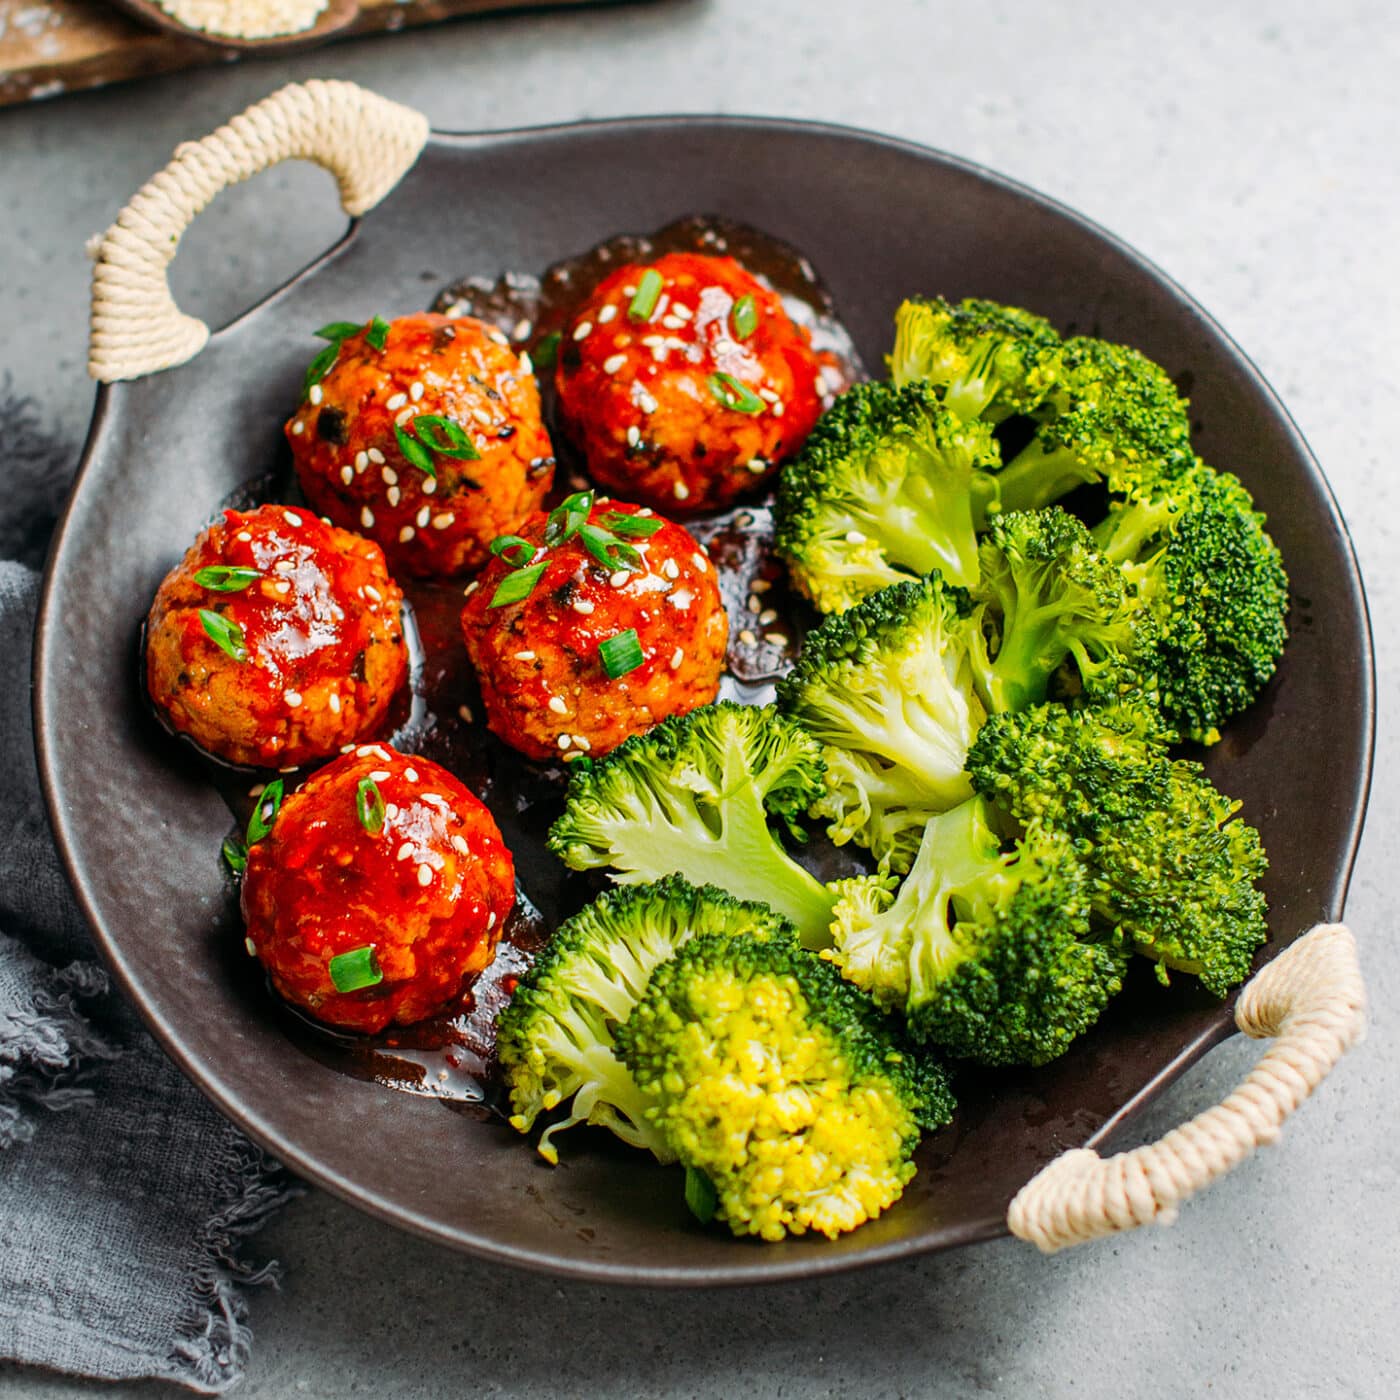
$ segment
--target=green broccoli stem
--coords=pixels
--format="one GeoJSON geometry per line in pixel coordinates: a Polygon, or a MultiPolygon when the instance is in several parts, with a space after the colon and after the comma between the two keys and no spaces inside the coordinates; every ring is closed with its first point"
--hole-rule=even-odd
{"type": "Polygon", "coordinates": [[[871,515],[864,532],[880,542],[887,560],[920,576],[936,568],[950,581],[968,588],[976,582],[978,571],[972,500],[964,496],[953,500],[930,500],[924,508],[887,503],[878,515],[871,515]]]}
{"type": "Polygon", "coordinates": [[[1095,543],[1104,555],[1115,563],[1121,564],[1137,559],[1145,543],[1167,528],[1178,514],[1178,508],[1170,499],[1164,498],[1153,501],[1138,501],[1113,511],[1089,532],[1095,543]]]}
{"type": "Polygon", "coordinates": [[[998,507],[1005,512],[1038,510],[1056,502],[1075,488],[1099,480],[1101,474],[1074,452],[1064,447],[1046,450],[1037,438],[1017,455],[994,477],[998,490],[998,507]]]}
{"type": "Polygon", "coordinates": [[[1062,613],[1057,606],[1016,610],[1007,609],[1001,641],[996,657],[984,679],[984,700],[990,713],[1020,712],[1047,699],[1050,680],[1070,651],[1060,629],[1062,613]]]}

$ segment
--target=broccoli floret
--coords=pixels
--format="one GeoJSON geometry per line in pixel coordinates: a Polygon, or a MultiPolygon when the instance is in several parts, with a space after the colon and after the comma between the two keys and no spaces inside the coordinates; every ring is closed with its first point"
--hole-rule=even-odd
{"type": "Polygon", "coordinates": [[[614,1054],[614,1034],[643,994],[654,969],[696,933],[725,937],[757,931],[791,938],[791,927],[765,905],[740,901],[713,887],[696,888],[676,875],[654,883],[609,891],[561,925],[516,990],[497,1022],[497,1054],[511,1098],[513,1126],[525,1134],[540,1115],[572,1098],[571,1113],[542,1133],[537,1149],[550,1163],[558,1162],[553,1136],[581,1122],[604,1126],[633,1146],[652,1151],[662,1162],[675,1160],[663,1137],[644,1118],[645,1103],[626,1069],[614,1054]]]}
{"type": "Polygon", "coordinates": [[[937,568],[954,583],[970,585],[977,577],[976,529],[995,486],[988,475],[999,463],[998,451],[986,425],[962,423],[940,405],[933,391],[922,384],[899,390],[885,383],[864,383],[844,393],[818,423],[797,458],[783,470],[776,499],[775,548],[787,562],[796,585],[824,612],[842,611],[881,586],[937,568]]]}
{"type": "Polygon", "coordinates": [[[897,311],[895,343],[888,364],[896,386],[925,381],[936,388],[948,409],[964,421],[997,424],[1012,415],[1034,412],[1060,375],[1060,339],[1048,321],[1027,311],[985,300],[967,299],[954,306],[941,298],[908,300],[897,311]]]}
{"type": "Polygon", "coordinates": [[[809,947],[826,946],[834,894],[788,855],[768,825],[771,815],[800,840],[804,834],[796,822],[822,793],[824,765],[820,743],[775,709],[720,702],[669,719],[644,734],[633,736],[600,761],[580,760],[573,765],[564,810],[549,832],[549,847],[575,870],[609,868],[618,883],[637,883],[677,872],[697,882],[716,885],[740,898],[762,900],[793,921],[809,947]]]}
{"type": "Polygon", "coordinates": [[[967,750],[986,713],[972,683],[972,656],[986,666],[984,641],[965,592],[933,575],[889,586],[806,634],[797,667],[778,684],[778,706],[826,746],[825,788],[810,813],[829,820],[828,835],[838,845],[854,839],[891,870],[908,870],[928,819],[972,795],[964,767],[967,750]]]}
{"type": "Polygon", "coordinates": [[[988,712],[1001,713],[1045,701],[1052,677],[1066,659],[1072,657],[1086,686],[1102,691],[1112,688],[1116,674],[1128,665],[1139,644],[1134,625],[1136,607],[1120,569],[1099,552],[1083,524],[1058,506],[1038,512],[1014,512],[994,517],[981,547],[981,579],[972,596],[986,605],[1000,635],[990,667],[979,669],[978,685],[988,712]]]}
{"type": "Polygon", "coordinates": [[[1069,839],[1033,824],[1009,854],[991,823],[991,809],[983,798],[975,797],[930,821],[913,868],[896,895],[874,878],[842,881],[834,928],[836,948],[826,955],[885,1008],[905,1014],[912,1035],[956,1055],[993,1065],[1042,1064],[1063,1053],[1075,1037],[1092,1025],[1121,984],[1128,952],[1113,931],[1097,935],[1091,928],[1086,875],[1069,839]]]}
{"type": "Polygon", "coordinates": [[[1240,805],[1215,790],[1198,763],[1170,759],[1164,734],[1150,710],[1133,704],[1074,710],[1050,704],[1017,714],[992,717],[981,729],[968,758],[972,784],[1013,818],[1058,831],[1074,842],[1088,870],[1091,905],[1096,926],[1123,934],[1137,951],[1157,962],[1164,981],[1169,968],[1195,975],[1211,991],[1220,996],[1247,976],[1255,950],[1267,939],[1266,902],[1257,885],[1268,865],[1257,830],[1233,818],[1240,805]]]}
{"type": "Polygon", "coordinates": [[[998,474],[999,506],[1005,510],[1034,510],[1053,503],[1079,485],[1104,481],[1111,493],[1125,494],[1176,476],[1191,464],[1189,409],[1162,368],[1134,349],[1091,338],[1079,338],[1066,342],[1060,377],[1037,415],[1045,419],[1031,442],[998,474]]]}
{"type": "Polygon", "coordinates": [[[702,1173],[712,1188],[717,1214],[735,1234],[774,1240],[812,1230],[833,1237],[872,1218],[897,1200],[916,1170],[911,1159],[922,1127],[949,1122],[954,1106],[942,1071],[902,1049],[876,1008],[826,964],[787,938],[744,935],[728,938],[699,935],[656,971],[642,1000],[617,1034],[618,1050],[647,1104],[647,1120],[691,1173],[702,1173]]]}
{"type": "Polygon", "coordinates": [[[1154,635],[1149,646],[1140,642],[1143,666],[1153,673],[1164,713],[1183,734],[1206,744],[1219,738],[1219,726],[1251,704],[1275,671],[1287,638],[1288,581],[1280,555],[1245,487],[1233,476],[1194,460],[1190,469],[1173,479],[1148,487],[1113,506],[1093,535],[1108,558],[1119,562],[1152,619],[1154,635]]]}

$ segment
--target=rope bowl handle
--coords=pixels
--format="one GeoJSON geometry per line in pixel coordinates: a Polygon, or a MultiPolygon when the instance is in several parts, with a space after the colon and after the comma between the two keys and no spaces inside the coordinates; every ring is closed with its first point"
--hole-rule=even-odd
{"type": "Polygon", "coordinates": [[[180,145],[169,163],[128,202],[110,228],[95,241],[89,352],[89,375],[102,382],[132,379],[186,362],[202,349],[210,333],[205,323],[178,310],[166,274],[186,228],[220,191],[288,159],[313,160],[336,178],[343,210],[353,218],[373,208],[410,169],[428,138],[428,121],[422,114],[348,82],[314,80],[285,86],[201,140],[180,145]]]}
{"type": "Polygon", "coordinates": [[[1055,1158],[1021,1189],[1007,1210],[1010,1232],[1048,1253],[1148,1223],[1172,1224],[1182,1202],[1237,1166],[1258,1147],[1274,1142],[1282,1125],[1365,1032],[1365,992],[1352,933],[1342,924],[1319,924],[1254,975],[1240,995],[1235,1012],[1236,1025],[1245,1035],[1273,1042],[1241,1084],[1225,1100],[1153,1143],[1103,1159],[1091,1149],[1072,1149],[1055,1158]]]}

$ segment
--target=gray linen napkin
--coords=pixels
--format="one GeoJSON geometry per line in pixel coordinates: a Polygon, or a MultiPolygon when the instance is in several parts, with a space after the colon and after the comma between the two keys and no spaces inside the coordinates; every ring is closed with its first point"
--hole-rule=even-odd
{"type": "Polygon", "coordinates": [[[242,1257],[243,1239],[296,1190],[289,1177],[212,1109],[156,1046],[129,1007],[109,989],[59,865],[40,800],[30,723],[30,654],[39,579],[34,569],[50,531],[73,455],[41,430],[35,407],[0,381],[0,766],[6,793],[0,808],[0,1357],[105,1379],[164,1378],[205,1393],[220,1393],[241,1379],[250,1343],[242,1285],[275,1280],[275,1265],[253,1266],[242,1257]]]}

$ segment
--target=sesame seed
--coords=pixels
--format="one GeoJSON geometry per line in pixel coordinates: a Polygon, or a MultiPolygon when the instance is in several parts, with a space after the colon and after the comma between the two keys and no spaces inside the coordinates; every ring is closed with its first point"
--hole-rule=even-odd
{"type": "Polygon", "coordinates": [[[300,419],[293,422],[291,431],[294,436],[299,436],[303,434],[305,430],[305,425],[300,419]]]}
{"type": "Polygon", "coordinates": [[[443,530],[449,527],[455,520],[455,512],[442,512],[432,517],[432,525],[434,529],[443,530]]]}
{"type": "Polygon", "coordinates": [[[237,539],[244,542],[250,542],[253,536],[247,531],[240,531],[237,535],[237,539]]]}
{"type": "Polygon", "coordinates": [[[575,329],[572,337],[574,341],[580,342],[593,332],[593,324],[589,321],[583,321],[575,329]]]}
{"type": "Polygon", "coordinates": [[[426,505],[421,507],[415,519],[415,523],[419,529],[428,527],[430,516],[430,508],[426,505]]]}
{"type": "Polygon", "coordinates": [[[683,648],[677,646],[672,655],[670,661],[670,668],[674,670],[679,669],[684,659],[684,653],[683,648]]]}
{"type": "Polygon", "coordinates": [[[761,605],[760,600],[756,594],[750,594],[747,600],[747,607],[750,612],[756,613],[760,611],[761,605]]]}
{"type": "Polygon", "coordinates": [[[251,937],[245,937],[245,948],[250,956],[256,956],[256,947],[251,937]]]}
{"type": "Polygon", "coordinates": [[[433,870],[431,866],[426,863],[420,863],[417,869],[417,879],[420,886],[425,887],[432,883],[433,876],[433,870]]]}
{"type": "Polygon", "coordinates": [[[469,724],[473,722],[474,716],[472,711],[469,706],[464,704],[459,707],[459,716],[464,722],[469,724]]]}
{"type": "Polygon", "coordinates": [[[746,465],[748,470],[754,474],[761,474],[767,470],[767,462],[761,457],[755,457],[750,459],[746,465]]]}
{"type": "Polygon", "coordinates": [[[372,447],[368,449],[366,454],[369,461],[377,465],[382,465],[386,460],[381,450],[377,448],[372,447]]]}
{"type": "Polygon", "coordinates": [[[396,506],[400,503],[401,497],[401,491],[399,487],[395,485],[389,487],[386,495],[388,503],[392,507],[396,506]]]}
{"type": "Polygon", "coordinates": [[[423,482],[421,486],[422,492],[426,495],[431,495],[435,494],[438,488],[438,483],[436,477],[428,477],[423,482]]]}
{"type": "Polygon", "coordinates": [[[752,591],[757,594],[762,594],[768,592],[772,586],[771,581],[763,578],[757,578],[752,581],[750,586],[752,591]]]}
{"type": "Polygon", "coordinates": [[[381,478],[385,484],[391,486],[398,483],[398,474],[393,468],[386,465],[381,470],[381,478]]]}
{"type": "Polygon", "coordinates": [[[637,396],[637,401],[644,413],[651,414],[656,412],[658,408],[658,402],[651,394],[642,389],[637,396]]]}
{"type": "Polygon", "coordinates": [[[522,319],[516,323],[512,333],[512,338],[518,341],[526,339],[530,334],[533,328],[532,322],[528,319],[522,319]]]}
{"type": "Polygon", "coordinates": [[[490,413],[483,408],[475,408],[473,411],[473,416],[477,422],[483,426],[490,427],[493,423],[493,419],[490,413]]]}
{"type": "MultiPolygon", "coordinates": [[[[410,782],[415,783],[419,782],[419,775],[416,769],[410,767],[405,769],[404,774],[405,778],[410,782]]],[[[381,750],[381,757],[383,755],[381,750]]]]}
{"type": "Polygon", "coordinates": [[[519,360],[521,372],[528,375],[533,373],[533,363],[530,355],[526,352],[522,352],[519,357],[519,360]]]}
{"type": "Polygon", "coordinates": [[[760,626],[767,626],[776,621],[778,617],[777,610],[770,608],[763,610],[758,619],[760,626]]]}
{"type": "Polygon", "coordinates": [[[332,691],[328,698],[328,705],[332,713],[339,714],[341,710],[341,701],[338,693],[332,691]]]}
{"type": "Polygon", "coordinates": [[[474,580],[464,589],[463,596],[469,597],[480,588],[480,582],[474,580]]]}
{"type": "Polygon", "coordinates": [[[592,601],[585,599],[575,599],[572,604],[573,609],[581,615],[589,615],[593,613],[595,609],[595,605],[592,601]]]}
{"type": "Polygon", "coordinates": [[[488,916],[487,928],[489,932],[494,927],[497,921],[497,916],[495,912],[491,911],[488,916]]]}
{"type": "Polygon", "coordinates": [[[290,582],[284,580],[279,582],[274,585],[274,591],[279,595],[285,596],[290,593],[291,587],[290,582]]]}
{"type": "Polygon", "coordinates": [[[283,574],[291,573],[295,571],[296,565],[294,561],[287,559],[277,560],[273,567],[276,573],[283,574]]]}
{"type": "Polygon", "coordinates": [[[356,453],[354,460],[354,470],[358,473],[362,473],[367,467],[370,459],[367,453],[363,450],[356,453]]]}
{"type": "Polygon", "coordinates": [[[642,506],[634,513],[640,517],[650,517],[654,515],[654,511],[648,506],[642,506]]]}
{"type": "Polygon", "coordinates": [[[395,417],[395,422],[396,426],[402,426],[415,416],[414,411],[412,407],[407,407],[398,412],[395,417]]]}
{"type": "Polygon", "coordinates": [[[691,557],[692,561],[697,569],[703,573],[707,571],[708,565],[708,559],[699,551],[695,551],[691,557]]]}
{"type": "Polygon", "coordinates": [[[668,558],[661,563],[660,571],[665,578],[673,581],[679,578],[679,567],[674,559],[668,558]]]}
{"type": "Polygon", "coordinates": [[[294,528],[299,528],[303,522],[301,517],[293,512],[284,510],[283,515],[287,523],[294,528]]]}
{"type": "Polygon", "coordinates": [[[676,499],[681,500],[685,500],[689,498],[690,494],[689,488],[681,481],[677,481],[673,487],[673,494],[676,499]]]}
{"type": "Polygon", "coordinates": [[[343,755],[351,753],[356,746],[352,743],[341,745],[340,752],[343,755]]]}
{"type": "Polygon", "coordinates": [[[756,645],[757,641],[756,635],[749,629],[742,629],[739,635],[740,642],[748,646],[756,645]]]}
{"type": "Polygon", "coordinates": [[[770,644],[776,647],[786,647],[789,640],[787,636],[782,633],[771,632],[765,635],[765,640],[770,644]]]}
{"type": "Polygon", "coordinates": [[[735,519],[735,524],[740,528],[746,529],[755,524],[755,517],[750,513],[746,511],[740,513],[735,519]]]}
{"type": "Polygon", "coordinates": [[[717,356],[725,356],[737,350],[734,342],[725,337],[721,337],[715,341],[713,348],[714,352],[717,356]]]}
{"type": "Polygon", "coordinates": [[[411,384],[409,394],[411,400],[416,403],[422,400],[424,393],[424,385],[419,381],[415,381],[411,384]]]}
{"type": "Polygon", "coordinates": [[[340,475],[342,482],[347,485],[352,484],[354,477],[354,468],[348,465],[341,468],[340,475]]]}
{"type": "Polygon", "coordinates": [[[553,712],[561,715],[566,714],[568,708],[566,702],[560,697],[556,695],[551,697],[548,703],[548,708],[553,712]]]}
{"type": "Polygon", "coordinates": [[[396,860],[402,861],[407,859],[413,854],[414,846],[411,841],[404,841],[398,849],[396,853],[396,860]]]}
{"type": "Polygon", "coordinates": [[[372,585],[365,585],[363,590],[366,596],[372,601],[376,603],[382,601],[382,594],[372,585]]]}
{"type": "Polygon", "coordinates": [[[561,733],[557,739],[557,743],[560,750],[568,750],[572,744],[572,737],[566,733],[561,733]]]}
{"type": "Polygon", "coordinates": [[[387,781],[391,775],[388,770],[378,769],[373,771],[368,775],[373,781],[378,782],[387,781]]]}
{"type": "Polygon", "coordinates": [[[619,588],[624,586],[627,582],[630,576],[630,571],[624,569],[620,569],[611,574],[609,578],[609,585],[614,588],[619,588]]]}
{"type": "Polygon", "coordinates": [[[323,391],[320,384],[316,384],[311,387],[308,396],[310,402],[314,405],[320,405],[323,399],[323,391]]]}
{"type": "Polygon", "coordinates": [[[248,795],[253,798],[259,797],[265,790],[265,784],[259,783],[249,789],[248,795]]]}
{"type": "Polygon", "coordinates": [[[672,314],[662,318],[661,325],[666,328],[671,329],[680,329],[686,324],[682,319],[672,314]]]}
{"type": "Polygon", "coordinates": [[[855,545],[863,544],[866,540],[866,536],[858,530],[853,529],[846,531],[845,538],[846,542],[855,545]]]}
{"type": "Polygon", "coordinates": [[[600,324],[608,324],[617,316],[617,305],[610,303],[603,306],[599,311],[597,315],[597,319],[600,324]]]}
{"type": "Polygon", "coordinates": [[[623,287],[623,295],[629,298],[635,296],[637,289],[634,285],[628,285],[623,287]]]}
{"type": "Polygon", "coordinates": [[[385,807],[385,815],[386,819],[391,820],[397,817],[399,810],[396,803],[387,803],[385,807]]]}
{"type": "Polygon", "coordinates": [[[404,407],[408,402],[408,398],[406,394],[399,392],[390,397],[386,404],[387,411],[392,412],[396,412],[404,407]]]}
{"type": "Polygon", "coordinates": [[[532,650],[527,649],[519,651],[514,654],[514,659],[521,661],[530,661],[536,659],[536,653],[532,650]]]}
{"type": "Polygon", "coordinates": [[[398,538],[400,543],[406,543],[412,540],[415,534],[414,526],[406,525],[400,530],[398,538]]]}
{"type": "Polygon", "coordinates": [[[450,811],[450,807],[444,798],[440,794],[434,793],[425,793],[421,795],[421,801],[444,811],[450,811]]]}
{"type": "Polygon", "coordinates": [[[640,344],[654,349],[665,346],[665,338],[657,333],[642,337],[640,344]]]}
{"type": "Polygon", "coordinates": [[[591,749],[591,744],[587,737],[582,735],[574,735],[573,740],[574,746],[578,749],[586,752],[591,749]]]}
{"type": "Polygon", "coordinates": [[[469,848],[465,839],[459,833],[454,833],[450,838],[453,848],[461,854],[465,855],[469,853],[469,848]]]}
{"type": "Polygon", "coordinates": [[[759,388],[757,392],[759,396],[771,404],[779,401],[779,395],[773,390],[766,388],[759,388]]]}
{"type": "Polygon", "coordinates": [[[370,507],[366,506],[361,509],[360,519],[362,527],[366,529],[372,528],[375,522],[375,518],[370,507]]]}
{"type": "Polygon", "coordinates": [[[628,427],[626,436],[629,446],[634,448],[639,445],[641,436],[639,427],[634,424],[628,427]]]}
{"type": "Polygon", "coordinates": [[[284,698],[289,707],[296,708],[302,704],[302,695],[298,692],[294,690],[285,691],[284,698]]]}
{"type": "Polygon", "coordinates": [[[488,337],[494,343],[502,346],[506,346],[510,343],[508,337],[498,329],[493,329],[488,332],[488,337]]]}
{"type": "Polygon", "coordinates": [[[785,404],[780,400],[773,402],[771,409],[771,415],[776,418],[780,418],[784,416],[785,410],[785,404]]]}
{"type": "Polygon", "coordinates": [[[616,353],[608,358],[603,365],[604,372],[610,375],[615,375],[622,369],[626,361],[625,353],[616,353]]]}

